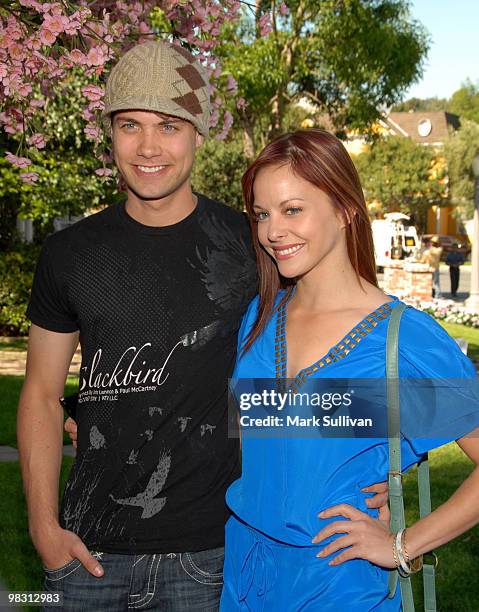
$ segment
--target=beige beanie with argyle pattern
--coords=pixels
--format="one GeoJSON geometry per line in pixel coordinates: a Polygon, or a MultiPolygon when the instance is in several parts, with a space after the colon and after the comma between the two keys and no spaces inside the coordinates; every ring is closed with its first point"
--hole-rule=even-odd
{"type": "Polygon", "coordinates": [[[106,83],[104,116],[107,129],[111,129],[110,117],[113,112],[121,110],[144,110],[160,112],[190,121],[202,135],[208,136],[210,112],[208,78],[203,67],[186,49],[164,41],[154,41],[137,45],[128,51],[113,68],[106,83]]]}

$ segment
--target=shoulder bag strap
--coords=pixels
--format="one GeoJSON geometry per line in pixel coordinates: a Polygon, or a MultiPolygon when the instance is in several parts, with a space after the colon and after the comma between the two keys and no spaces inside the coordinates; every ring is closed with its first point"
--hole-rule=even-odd
{"type": "MultiPolygon", "coordinates": [[[[434,551],[424,555],[423,572],[424,612],[436,612],[435,570],[437,565],[437,558],[434,551]]],[[[427,452],[424,457],[418,465],[418,479],[419,501],[420,519],[431,513],[431,495],[428,457],[427,452]]]]}
{"type": "MultiPolygon", "coordinates": [[[[389,466],[388,480],[389,490],[389,501],[391,516],[390,528],[393,533],[397,533],[400,529],[405,527],[405,517],[402,484],[400,435],[400,408],[398,362],[398,336],[401,317],[407,306],[400,302],[392,310],[388,326],[386,345],[386,383],[388,418],[389,466]]],[[[410,577],[402,578],[395,569],[389,575],[389,597],[392,598],[395,594],[399,576],[403,612],[414,612],[414,604],[410,577]]]]}

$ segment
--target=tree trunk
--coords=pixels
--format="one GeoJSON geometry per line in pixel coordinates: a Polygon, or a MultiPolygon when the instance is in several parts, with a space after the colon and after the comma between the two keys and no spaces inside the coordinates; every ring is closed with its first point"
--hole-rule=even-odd
{"type": "Polygon", "coordinates": [[[280,89],[272,102],[271,111],[271,122],[268,131],[268,140],[270,141],[282,133],[284,110],[284,98],[283,93],[280,89]]]}
{"type": "Polygon", "coordinates": [[[242,121],[243,135],[243,150],[245,157],[249,160],[253,160],[256,155],[256,150],[254,138],[254,132],[253,127],[249,121],[242,121]]]}

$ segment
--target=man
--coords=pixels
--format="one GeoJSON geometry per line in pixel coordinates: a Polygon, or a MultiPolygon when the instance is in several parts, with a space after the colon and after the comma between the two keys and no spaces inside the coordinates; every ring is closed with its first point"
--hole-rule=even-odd
{"type": "MultiPolygon", "coordinates": [[[[131,49],[114,68],[107,83],[104,112],[111,134],[115,161],[127,188],[127,203],[110,207],[48,238],[40,257],[28,312],[32,321],[26,378],[19,406],[18,437],[32,539],[44,563],[47,589],[62,591],[65,610],[117,611],[131,609],[210,612],[218,608],[222,577],[226,487],[240,474],[238,441],[227,439],[227,379],[235,360],[237,331],[243,311],[256,290],[254,259],[248,228],[242,215],[192,192],[189,178],[195,151],[208,132],[209,108],[206,77],[201,67],[184,48],[154,41],[131,49]],[[59,403],[70,361],[80,337],[82,352],[78,412],[78,452],[59,512],[57,506],[63,418],[59,403]]],[[[385,503],[381,494],[370,505],[385,503]]]]}
{"type": "Polygon", "coordinates": [[[458,243],[454,243],[452,246],[452,250],[448,252],[445,262],[449,267],[450,278],[451,288],[451,296],[456,297],[459,285],[460,273],[460,266],[464,264],[465,259],[463,253],[459,249],[458,243]]]}
{"type": "Polygon", "coordinates": [[[440,279],[440,262],[443,249],[440,245],[439,240],[437,236],[434,236],[429,240],[428,247],[422,256],[421,261],[429,264],[432,269],[433,298],[441,298],[440,279]]]}
{"type": "Polygon", "coordinates": [[[209,110],[207,79],[200,64],[183,48],[154,41],[131,49],[112,71],[106,87],[105,118],[109,122],[115,161],[127,188],[126,204],[112,206],[47,239],[39,259],[28,314],[31,320],[27,371],[19,405],[18,436],[31,536],[46,569],[46,589],[63,591],[65,610],[124,610],[131,608],[204,612],[217,609],[221,587],[225,522],[228,516],[224,498],[226,488],[240,474],[238,441],[227,438],[227,380],[235,360],[237,332],[243,312],[256,290],[254,257],[246,221],[240,213],[191,191],[190,174],[196,148],[208,134],[209,110]],[[58,484],[61,461],[63,415],[58,402],[79,337],[82,349],[78,413],[78,454],[58,513],[58,484]]]}

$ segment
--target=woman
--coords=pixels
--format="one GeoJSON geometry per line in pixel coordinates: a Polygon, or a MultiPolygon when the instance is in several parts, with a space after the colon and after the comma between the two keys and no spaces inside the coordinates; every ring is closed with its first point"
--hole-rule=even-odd
{"type": "MultiPolygon", "coordinates": [[[[399,300],[382,292],[377,285],[370,222],[356,170],[340,141],[322,130],[307,130],[285,135],[268,145],[242,178],[245,203],[251,220],[260,278],[260,295],[250,305],[240,330],[238,359],[233,379],[293,379],[290,389],[298,390],[315,378],[385,378],[385,336],[391,312],[399,300]]],[[[396,541],[386,521],[377,519],[377,511],[369,509],[362,488],[367,483],[385,480],[388,469],[388,439],[356,438],[259,438],[243,435],[243,475],[228,489],[227,502],[233,514],[227,526],[225,571],[221,610],[330,611],[398,610],[401,606],[399,588],[394,598],[388,598],[388,569],[398,566],[396,541]]],[[[476,371],[451,338],[427,314],[408,308],[402,318],[399,339],[399,377],[426,378],[446,377],[475,380],[476,371]]],[[[450,540],[479,522],[479,467],[443,506],[405,530],[399,546],[410,560],[450,540]]],[[[465,436],[479,425],[477,397],[472,398],[475,404],[458,415],[452,409],[436,415],[438,431],[447,431],[448,439],[402,438],[402,461],[404,470],[417,462],[429,449],[454,439],[475,463],[479,463],[479,439],[465,436]]]]}

